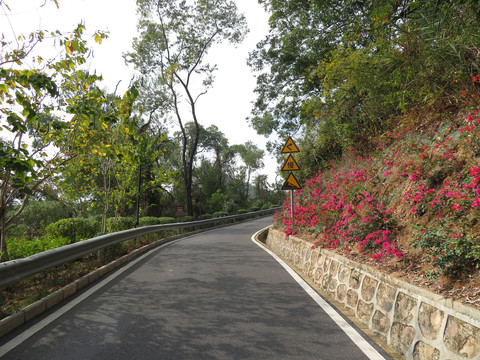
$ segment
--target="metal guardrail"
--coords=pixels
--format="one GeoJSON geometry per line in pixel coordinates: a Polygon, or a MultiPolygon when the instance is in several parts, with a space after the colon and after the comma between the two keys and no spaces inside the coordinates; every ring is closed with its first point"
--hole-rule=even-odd
{"type": "Polygon", "coordinates": [[[196,227],[214,224],[221,222],[234,222],[241,219],[257,217],[272,214],[281,208],[275,208],[266,210],[237,215],[228,216],[206,220],[160,225],[155,225],[142,227],[99,236],[94,238],[82,241],[39,253],[25,258],[0,263],[0,288],[11,284],[42,271],[55,266],[72,261],[81,257],[119,243],[142,236],[162,231],[196,227]]]}

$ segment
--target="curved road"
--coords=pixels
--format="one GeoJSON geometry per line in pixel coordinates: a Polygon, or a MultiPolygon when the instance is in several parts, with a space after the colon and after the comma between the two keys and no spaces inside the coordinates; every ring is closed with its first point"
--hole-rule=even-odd
{"type": "Polygon", "coordinates": [[[251,240],[252,234],[270,224],[272,218],[264,218],[206,232],[170,243],[154,250],[123,267],[49,312],[34,322],[29,323],[0,340],[0,355],[2,359],[63,359],[230,359],[391,359],[382,350],[366,341],[349,325],[342,330],[274,258],[251,240]]]}

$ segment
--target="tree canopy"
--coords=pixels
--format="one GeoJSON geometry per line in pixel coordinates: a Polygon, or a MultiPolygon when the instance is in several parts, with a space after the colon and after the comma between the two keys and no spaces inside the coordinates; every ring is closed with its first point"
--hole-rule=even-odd
{"type": "Polygon", "coordinates": [[[252,114],[251,123],[258,132],[266,135],[276,132],[282,137],[302,131],[310,136],[303,149],[309,149],[308,159],[318,164],[331,157],[337,157],[345,148],[361,144],[360,148],[368,149],[372,137],[385,131],[395,119],[407,112],[438,105],[451,106],[463,101],[460,95],[471,78],[479,72],[480,62],[478,51],[480,41],[479,4],[478,0],[444,1],[431,0],[383,1],[325,1],[321,0],[295,1],[260,0],[270,14],[270,33],[249,56],[249,65],[259,73],[256,90],[258,96],[252,114]]]}

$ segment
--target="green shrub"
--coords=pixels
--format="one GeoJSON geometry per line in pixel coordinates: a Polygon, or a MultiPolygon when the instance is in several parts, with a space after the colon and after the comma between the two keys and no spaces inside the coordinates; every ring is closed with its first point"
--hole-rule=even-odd
{"type": "Polygon", "coordinates": [[[222,193],[221,189],[216,189],[218,190],[214,193],[212,195],[209,202],[209,207],[210,211],[214,212],[216,211],[220,211],[224,208],[225,200],[226,195],[222,193]]]}
{"type": "Polygon", "coordinates": [[[96,221],[91,219],[79,218],[71,218],[67,219],[62,219],[54,223],[47,226],[46,229],[47,236],[49,236],[52,238],[68,238],[71,243],[95,237],[100,231],[100,223],[96,221]]]}
{"type": "Polygon", "coordinates": [[[181,222],[190,222],[195,220],[193,216],[184,216],[181,220],[181,222]]]}
{"type": "Polygon", "coordinates": [[[228,214],[236,214],[239,207],[239,206],[232,201],[226,201],[225,203],[225,207],[224,207],[228,214]]]}
{"type": "Polygon", "coordinates": [[[72,216],[72,212],[71,208],[67,207],[59,201],[39,201],[35,200],[28,203],[19,217],[15,220],[10,228],[11,229],[9,233],[13,236],[24,237],[31,239],[42,236],[46,234],[46,226],[65,218],[69,218],[72,216]]]}
{"type": "Polygon", "coordinates": [[[455,232],[445,226],[442,220],[437,226],[433,226],[426,228],[418,228],[412,244],[413,248],[420,248],[426,252],[429,263],[429,268],[424,275],[431,278],[436,278],[442,275],[446,275],[450,277],[459,277],[463,274],[469,273],[480,267],[480,246],[477,238],[465,232],[455,232]]]}
{"type": "Polygon", "coordinates": [[[218,211],[213,214],[216,218],[228,216],[228,212],[224,211],[218,211]]]}
{"type": "Polygon", "coordinates": [[[172,217],[159,217],[158,219],[160,222],[160,224],[169,224],[178,222],[177,219],[176,219],[172,217]]]}
{"type": "Polygon", "coordinates": [[[111,233],[126,230],[135,228],[136,219],[132,217],[113,217],[107,219],[107,233],[111,233]]]}
{"type": "Polygon", "coordinates": [[[213,218],[215,216],[212,214],[204,214],[200,216],[200,220],[208,220],[213,218]]]}
{"type": "Polygon", "coordinates": [[[65,237],[53,237],[50,235],[47,235],[40,237],[29,240],[26,238],[14,238],[10,240],[8,244],[9,250],[8,250],[10,259],[12,260],[26,257],[42,252],[69,244],[71,240],[65,237]]]}
{"type": "Polygon", "coordinates": [[[160,225],[165,224],[175,223],[177,219],[170,217],[143,217],[139,219],[140,226],[160,225]]]}
{"type": "Polygon", "coordinates": [[[240,215],[241,214],[245,214],[249,212],[248,210],[244,209],[238,209],[236,213],[240,215]]]}

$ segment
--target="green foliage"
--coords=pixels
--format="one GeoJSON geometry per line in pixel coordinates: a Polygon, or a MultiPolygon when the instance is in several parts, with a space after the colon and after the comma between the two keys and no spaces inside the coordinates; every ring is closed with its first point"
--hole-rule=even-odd
{"type": "Polygon", "coordinates": [[[251,206],[248,211],[251,212],[253,212],[261,210],[262,206],[260,204],[256,204],[252,206],[251,206]]]}
{"type": "Polygon", "coordinates": [[[158,218],[154,217],[143,217],[139,219],[140,226],[159,225],[174,223],[176,222],[176,218],[166,217],[162,217],[158,218]]]}
{"type": "Polygon", "coordinates": [[[424,274],[429,277],[436,278],[441,275],[446,275],[450,277],[460,277],[469,272],[480,267],[480,244],[477,237],[472,236],[470,233],[455,233],[445,226],[443,220],[436,226],[423,229],[417,228],[416,237],[412,242],[412,246],[421,249],[426,252],[430,265],[429,269],[424,274]]]}
{"type": "Polygon", "coordinates": [[[227,213],[231,215],[236,214],[238,209],[239,209],[239,205],[234,202],[233,200],[230,200],[225,202],[225,211],[227,211],[227,213]]]}
{"type": "MultiPolygon", "coordinates": [[[[46,35],[41,29],[28,37],[21,35],[10,41],[4,37],[0,43],[0,114],[6,121],[1,130],[8,133],[7,140],[0,140],[0,260],[8,260],[8,252],[5,234],[6,229],[20,215],[31,196],[36,193],[48,190],[48,181],[60,171],[63,165],[74,158],[78,150],[90,146],[95,139],[86,134],[82,137],[71,136],[86,124],[75,116],[76,101],[88,93],[91,86],[101,78],[76,68],[85,63],[88,49],[82,37],[85,29],[84,24],[79,24],[71,34],[64,35],[59,32],[53,32],[48,35],[56,40],[61,49],[58,58],[45,61],[39,55],[36,60],[36,69],[24,64],[25,60],[34,48],[45,39],[46,35]],[[7,219],[5,210],[16,199],[21,199],[21,206],[7,219]],[[30,139],[29,144],[25,143],[26,137],[30,139]],[[53,153],[47,149],[56,148],[53,153]]],[[[107,35],[97,31],[95,37],[98,42],[107,35]]]]}
{"type": "Polygon", "coordinates": [[[46,227],[46,231],[47,235],[51,238],[67,238],[71,244],[82,240],[89,239],[95,237],[99,234],[100,230],[100,222],[91,219],[79,218],[69,218],[67,219],[63,219],[51,224],[46,227]]]}
{"type": "Polygon", "coordinates": [[[181,218],[181,222],[190,222],[195,221],[195,218],[192,216],[183,216],[185,217],[181,218]]]}
{"type": "Polygon", "coordinates": [[[136,219],[132,217],[112,217],[107,219],[107,232],[110,233],[126,230],[135,228],[136,219]]]}
{"type": "Polygon", "coordinates": [[[224,211],[218,211],[213,214],[213,215],[215,218],[224,217],[229,215],[228,212],[224,211]]]}
{"type": "Polygon", "coordinates": [[[365,153],[373,148],[373,139],[391,127],[398,117],[409,111],[420,110],[430,106],[471,102],[461,94],[477,97],[480,89],[469,80],[480,72],[480,59],[477,52],[480,42],[479,0],[447,1],[400,1],[393,0],[368,2],[322,1],[306,1],[296,0],[285,2],[269,0],[262,0],[270,14],[270,33],[250,55],[249,63],[254,70],[263,72],[257,78],[257,97],[251,122],[259,134],[279,133],[280,141],[301,130],[305,139],[307,152],[300,154],[305,175],[310,176],[328,166],[330,160],[339,158],[345,149],[353,147],[365,153]]]}
{"type": "Polygon", "coordinates": [[[209,207],[210,211],[217,212],[221,212],[224,208],[225,200],[225,196],[219,188],[211,197],[209,203],[209,207]]]}
{"type": "Polygon", "coordinates": [[[29,240],[25,238],[12,238],[9,242],[9,253],[11,260],[28,257],[37,253],[53,249],[70,244],[71,240],[65,237],[56,237],[49,234],[29,240]]]}
{"type": "Polygon", "coordinates": [[[34,201],[30,201],[21,214],[7,231],[9,236],[18,237],[25,237],[30,240],[37,237],[45,235],[45,230],[46,226],[61,219],[71,217],[72,215],[72,209],[58,201],[52,200],[36,200],[34,201]]]}

